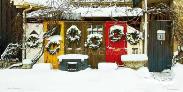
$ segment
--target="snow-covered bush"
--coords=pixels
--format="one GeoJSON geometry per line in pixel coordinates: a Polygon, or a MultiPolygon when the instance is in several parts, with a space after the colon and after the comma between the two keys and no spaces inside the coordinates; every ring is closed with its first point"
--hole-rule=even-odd
{"type": "Polygon", "coordinates": [[[5,50],[1,56],[1,60],[10,61],[17,61],[18,60],[17,53],[18,55],[19,46],[16,42],[16,44],[10,43],[5,50]]]}

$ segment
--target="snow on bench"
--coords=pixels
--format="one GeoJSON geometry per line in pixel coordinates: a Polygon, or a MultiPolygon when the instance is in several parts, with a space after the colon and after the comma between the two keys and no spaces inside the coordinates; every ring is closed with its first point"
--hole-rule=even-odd
{"type": "Polygon", "coordinates": [[[125,66],[130,68],[137,69],[143,66],[147,63],[148,59],[147,55],[143,54],[133,54],[129,55],[122,55],[121,57],[122,63],[123,61],[125,66]]]}
{"type": "Polygon", "coordinates": [[[121,56],[121,60],[124,62],[137,61],[147,61],[148,59],[147,55],[143,54],[133,54],[129,55],[123,55],[121,56]]]}
{"type": "Polygon", "coordinates": [[[116,63],[99,63],[98,65],[98,69],[101,70],[116,70],[118,67],[116,63]]]}
{"type": "Polygon", "coordinates": [[[59,61],[62,62],[63,59],[81,59],[82,63],[85,59],[88,59],[88,55],[76,54],[65,54],[67,55],[62,55],[58,56],[59,61]]]}

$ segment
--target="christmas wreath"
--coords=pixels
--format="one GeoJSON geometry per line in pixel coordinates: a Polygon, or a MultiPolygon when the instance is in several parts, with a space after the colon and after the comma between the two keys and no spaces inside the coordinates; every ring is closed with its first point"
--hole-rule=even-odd
{"type": "Polygon", "coordinates": [[[45,47],[48,52],[52,55],[56,54],[60,49],[60,41],[61,39],[59,35],[57,35],[50,37],[49,41],[50,40],[45,47]]]}
{"type": "Polygon", "coordinates": [[[102,42],[102,37],[104,37],[100,34],[92,34],[88,35],[86,44],[85,45],[85,46],[89,46],[88,47],[93,49],[97,49],[101,46],[102,42]]]}
{"type": "Polygon", "coordinates": [[[72,25],[67,31],[66,33],[67,37],[66,35],[67,38],[66,39],[70,42],[72,42],[79,41],[81,36],[81,31],[74,25],[72,25]]]}
{"type": "Polygon", "coordinates": [[[139,43],[139,41],[143,38],[140,36],[140,32],[134,31],[136,32],[128,33],[127,34],[126,38],[128,42],[132,45],[137,45],[135,44],[139,43]]]}
{"type": "Polygon", "coordinates": [[[124,27],[123,26],[115,25],[110,28],[109,37],[112,42],[116,42],[120,40],[121,40],[121,39],[124,34],[123,29],[124,31],[124,27]]]}
{"type": "Polygon", "coordinates": [[[37,48],[39,46],[40,42],[39,43],[39,38],[38,34],[31,34],[27,40],[26,44],[27,44],[28,47],[33,48],[37,48]]]}

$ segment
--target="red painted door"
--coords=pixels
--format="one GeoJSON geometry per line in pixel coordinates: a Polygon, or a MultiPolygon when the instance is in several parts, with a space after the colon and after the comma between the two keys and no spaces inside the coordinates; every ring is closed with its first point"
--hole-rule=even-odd
{"type": "MultiPolygon", "coordinates": [[[[127,30],[127,23],[125,22],[119,21],[115,22],[117,21],[107,21],[105,24],[105,28],[106,44],[106,62],[110,62],[117,63],[119,65],[123,65],[123,62],[121,60],[121,55],[127,54],[126,48],[127,48],[126,34],[127,30]],[[112,30],[115,30],[118,29],[122,30],[124,35],[117,39],[119,40],[115,41],[114,40],[116,39],[112,40],[114,39],[109,36],[111,36],[110,34],[112,30]]],[[[115,34],[114,35],[115,37],[115,34]]]]}

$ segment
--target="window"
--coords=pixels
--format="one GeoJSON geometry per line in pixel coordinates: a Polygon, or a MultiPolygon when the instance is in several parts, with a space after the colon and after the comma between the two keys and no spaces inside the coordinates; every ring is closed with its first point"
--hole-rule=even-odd
{"type": "Polygon", "coordinates": [[[48,24],[48,31],[50,31],[54,33],[51,35],[60,35],[60,31],[61,25],[57,24],[48,24]]]}
{"type": "Polygon", "coordinates": [[[89,35],[92,34],[103,34],[103,25],[89,25],[87,30],[89,35]]]}
{"type": "Polygon", "coordinates": [[[132,54],[138,54],[138,48],[132,48],[132,54]]]}

